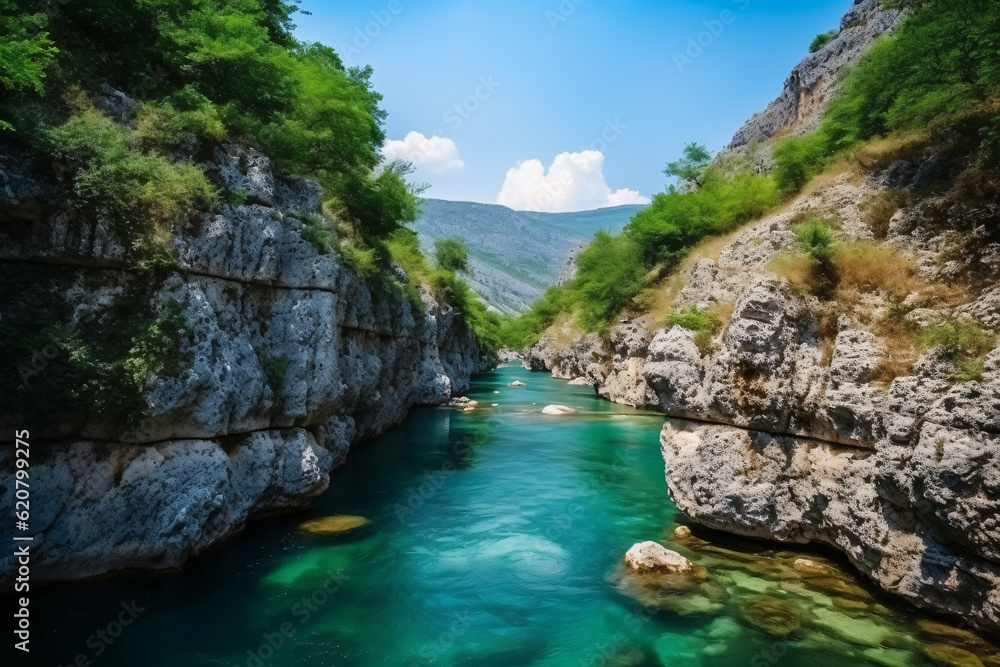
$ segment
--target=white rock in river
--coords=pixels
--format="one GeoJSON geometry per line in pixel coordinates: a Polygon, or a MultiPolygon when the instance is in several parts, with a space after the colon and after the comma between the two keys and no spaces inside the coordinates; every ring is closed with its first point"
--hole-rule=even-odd
{"type": "Polygon", "coordinates": [[[670,550],[655,542],[647,541],[633,546],[625,555],[625,563],[630,569],[641,572],[653,570],[678,574],[685,574],[694,572],[694,566],[692,562],[680,554],[670,550]]]}
{"type": "Polygon", "coordinates": [[[559,405],[550,405],[543,409],[543,414],[560,416],[578,414],[578,411],[567,406],[559,405]]]}
{"type": "Polygon", "coordinates": [[[520,381],[515,381],[513,382],[508,384],[509,387],[522,387],[526,386],[526,384],[520,381]]]}

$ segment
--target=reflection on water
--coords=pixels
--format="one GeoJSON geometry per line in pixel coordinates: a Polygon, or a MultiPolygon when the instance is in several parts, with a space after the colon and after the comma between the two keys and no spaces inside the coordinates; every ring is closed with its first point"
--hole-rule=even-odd
{"type": "Polygon", "coordinates": [[[628,590],[616,573],[621,557],[633,543],[650,539],[668,540],[679,516],[667,496],[657,438],[663,419],[601,401],[589,387],[574,387],[546,376],[507,366],[478,380],[471,395],[480,405],[471,412],[441,408],[415,411],[402,427],[353,451],[347,465],[333,474],[331,488],[310,512],[252,524],[244,535],[196,560],[180,574],[121,578],[36,593],[37,657],[47,664],[70,664],[79,653],[93,659],[100,645],[97,664],[158,666],[237,665],[654,665],[926,665],[923,650],[930,641],[907,615],[890,611],[850,580],[839,578],[840,592],[804,578],[792,565],[799,556],[785,552],[741,553],[703,543],[695,537],[673,546],[706,567],[711,576],[683,599],[628,590]],[[138,621],[107,645],[91,636],[114,620],[121,602],[134,600],[144,609],[138,621]],[[321,535],[298,529],[303,522],[331,515],[361,516],[370,522],[343,534],[321,535]],[[543,406],[563,403],[581,412],[570,416],[543,416],[543,406]],[[508,387],[517,378],[528,386],[508,387]]]}

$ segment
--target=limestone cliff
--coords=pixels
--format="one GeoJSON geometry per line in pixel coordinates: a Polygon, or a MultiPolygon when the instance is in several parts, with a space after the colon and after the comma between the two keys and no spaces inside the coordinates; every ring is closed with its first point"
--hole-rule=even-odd
{"type": "Polygon", "coordinates": [[[816,52],[806,57],[793,70],[785,82],[782,92],[766,109],[747,121],[733,138],[727,150],[735,150],[754,141],[763,142],[781,133],[801,134],[814,130],[818,125],[827,101],[831,99],[837,89],[838,77],[842,70],[863,55],[878,37],[892,30],[901,17],[901,11],[884,9],[882,0],[857,0],[842,19],[837,37],[816,52]]]}
{"type": "Polygon", "coordinates": [[[733,312],[707,347],[696,345],[694,333],[638,313],[620,322],[605,340],[594,333],[566,347],[546,339],[525,352],[525,366],[569,379],[583,378],[607,399],[639,407],[657,407],[669,416],[661,440],[672,500],[692,521],[737,534],[796,543],[822,543],[841,551],[877,584],[919,606],[951,613],[988,632],[1000,632],[1000,414],[1000,347],[987,357],[982,374],[974,380],[956,380],[955,367],[942,348],[930,348],[909,371],[895,378],[884,376],[892,342],[884,338],[882,324],[894,317],[915,327],[949,315],[994,327],[1000,322],[997,278],[1000,274],[1000,239],[975,221],[990,210],[973,210],[954,193],[906,205],[892,216],[885,245],[901,255],[927,283],[901,304],[892,305],[877,287],[852,302],[829,302],[805,293],[772,272],[773,260],[795,246],[791,225],[807,212],[840,220],[843,241],[873,241],[862,205],[888,184],[906,190],[920,167],[899,165],[858,184],[848,175],[797,200],[788,212],[772,216],[741,231],[718,255],[691,262],[675,305],[733,312]],[[958,275],[969,292],[956,301],[939,296],[958,275]],[[966,253],[954,243],[969,234],[966,253]]]}
{"type": "MultiPolygon", "coordinates": [[[[451,310],[425,294],[425,314],[397,292],[370,286],[334,255],[320,254],[299,232],[320,209],[321,192],[314,182],[275,175],[266,156],[233,145],[217,149],[210,170],[221,187],[246,194],[246,204],[222,206],[173,228],[163,266],[139,269],[118,237],[101,216],[86,215],[78,206],[51,201],[47,184],[11,160],[1,165],[8,222],[0,233],[0,282],[6,288],[1,321],[15,332],[35,324],[41,303],[52,321],[43,346],[34,357],[16,360],[31,396],[42,399],[56,390],[53,369],[82,354],[75,341],[114,340],[117,330],[150,323],[173,322],[168,357],[143,382],[139,397],[116,396],[131,389],[103,387],[97,400],[128,401],[129,413],[79,404],[54,404],[38,415],[38,404],[3,405],[4,430],[27,429],[31,437],[33,581],[72,579],[131,569],[170,569],[237,532],[254,516],[303,507],[328,487],[330,470],[342,462],[351,446],[400,423],[411,406],[439,404],[467,387],[471,375],[487,366],[471,334],[451,310]]],[[[0,468],[13,469],[13,448],[0,448],[0,468]]],[[[13,508],[14,485],[0,487],[1,502],[13,508]]],[[[134,337],[124,343],[126,354],[149,341],[134,337]]],[[[9,555],[0,560],[0,572],[8,573],[15,564],[9,555]]]]}

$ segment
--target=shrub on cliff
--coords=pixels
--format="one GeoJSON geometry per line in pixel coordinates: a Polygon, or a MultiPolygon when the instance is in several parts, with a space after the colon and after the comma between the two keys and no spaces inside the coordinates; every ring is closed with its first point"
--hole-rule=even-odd
{"type": "Polygon", "coordinates": [[[578,302],[581,325],[590,330],[606,328],[621,309],[628,305],[643,287],[643,277],[646,272],[642,259],[641,249],[627,236],[613,236],[607,232],[599,231],[591,243],[578,257],[576,262],[578,271],[577,277],[569,284],[571,292],[578,302]]]}
{"type": "MultiPolygon", "coordinates": [[[[8,96],[25,89],[40,95],[43,91],[47,68],[53,63],[57,51],[44,28],[48,19],[43,13],[31,11],[35,8],[27,3],[4,0],[0,17],[0,86],[8,96]]],[[[0,119],[0,131],[15,129],[11,122],[0,119]]]]}
{"type": "Polygon", "coordinates": [[[468,255],[469,247],[463,240],[453,237],[435,240],[435,260],[440,267],[447,270],[455,272],[464,272],[468,270],[468,255]]]}
{"type": "Polygon", "coordinates": [[[206,206],[216,200],[217,193],[207,180],[203,171],[192,163],[173,161],[157,151],[144,152],[138,148],[135,134],[127,127],[117,123],[85,102],[78,112],[62,124],[48,131],[49,152],[54,159],[74,167],[73,190],[82,207],[91,209],[113,224],[111,229],[130,245],[149,241],[149,236],[164,232],[178,215],[186,210],[206,206]]]}
{"type": "Polygon", "coordinates": [[[816,53],[832,41],[839,35],[839,30],[833,29],[825,33],[818,34],[809,45],[809,53],[816,53]]]}
{"type": "MultiPolygon", "coordinates": [[[[106,84],[139,102],[123,104],[109,119],[131,134],[129,150],[151,170],[153,155],[170,156],[182,148],[204,155],[212,144],[228,139],[251,145],[269,156],[277,168],[292,173],[316,177],[323,186],[330,208],[355,227],[365,242],[374,247],[402,224],[416,219],[416,189],[405,181],[409,170],[402,164],[382,165],[385,113],[379,106],[382,98],[371,86],[371,68],[347,68],[333,48],[300,42],[293,37],[291,18],[298,4],[281,0],[119,0],[48,3],[41,12],[27,0],[4,0],[5,16],[0,22],[0,83],[8,94],[0,100],[0,119],[17,128],[17,135],[29,150],[50,127],[71,129],[94,119],[62,102],[68,89],[79,89],[89,99],[107,95],[106,84]]],[[[120,208],[121,200],[108,202],[112,208],[120,208]]],[[[148,203],[135,200],[130,203],[143,208],[148,203]]],[[[92,191],[95,203],[103,192],[92,191]]],[[[135,189],[116,194],[139,194],[135,189]]]]}
{"type": "Polygon", "coordinates": [[[747,171],[728,177],[717,169],[709,167],[703,176],[703,186],[695,192],[685,193],[673,187],[662,193],[655,195],[650,206],[637,214],[626,228],[625,234],[638,245],[646,262],[651,265],[661,261],[671,266],[684,255],[689,248],[708,235],[727,232],[760,215],[777,202],[777,188],[773,179],[747,171]]]}

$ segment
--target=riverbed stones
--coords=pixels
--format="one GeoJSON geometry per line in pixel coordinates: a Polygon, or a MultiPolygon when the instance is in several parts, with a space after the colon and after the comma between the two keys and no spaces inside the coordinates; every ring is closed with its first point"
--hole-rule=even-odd
{"type": "Polygon", "coordinates": [[[875,648],[881,647],[894,635],[894,629],[872,618],[864,617],[857,617],[827,608],[818,608],[813,610],[813,624],[838,638],[853,644],[875,648]]]}
{"type": "Polygon", "coordinates": [[[457,408],[463,410],[473,409],[478,405],[478,401],[473,400],[465,396],[456,396],[444,403],[443,407],[457,408]]]}
{"type": "Polygon", "coordinates": [[[627,567],[634,571],[641,573],[656,572],[670,574],[693,574],[695,570],[694,564],[679,553],[672,551],[655,542],[647,541],[633,546],[625,555],[625,563],[627,567]]]}
{"type": "Polygon", "coordinates": [[[803,558],[798,558],[793,563],[793,569],[804,577],[808,578],[817,577],[833,577],[839,574],[836,569],[822,563],[818,563],[812,560],[803,558]]]}
{"type": "Polygon", "coordinates": [[[370,523],[368,519],[359,516],[343,515],[337,515],[313,520],[300,524],[299,529],[304,532],[316,535],[337,535],[351,532],[370,523]]]}
{"type": "Polygon", "coordinates": [[[926,655],[940,665],[944,665],[950,667],[985,667],[983,662],[976,655],[969,651],[953,646],[945,644],[933,644],[926,647],[924,651],[926,655]]]}
{"type": "Polygon", "coordinates": [[[740,618],[749,626],[759,631],[774,637],[785,637],[802,626],[802,611],[794,604],[771,597],[765,596],[761,596],[742,600],[739,606],[740,618]]]}

